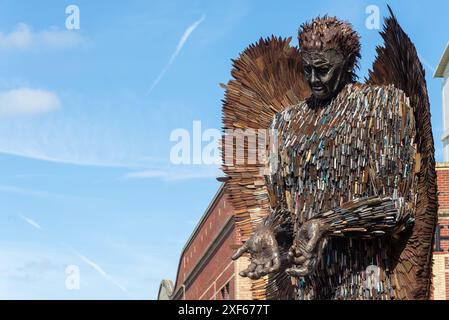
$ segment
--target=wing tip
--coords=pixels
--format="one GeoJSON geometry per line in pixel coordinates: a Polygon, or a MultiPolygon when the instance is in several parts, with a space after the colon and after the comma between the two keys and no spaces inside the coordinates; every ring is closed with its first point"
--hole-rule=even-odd
{"type": "Polygon", "coordinates": [[[386,19],[390,19],[394,21],[397,21],[397,19],[392,9],[388,3],[387,6],[387,7],[390,14],[390,15],[391,16],[386,19]]]}

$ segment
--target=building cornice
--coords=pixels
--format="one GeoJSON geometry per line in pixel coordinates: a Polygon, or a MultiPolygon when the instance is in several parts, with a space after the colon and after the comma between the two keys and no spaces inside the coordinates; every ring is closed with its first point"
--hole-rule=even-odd
{"type": "Polygon", "coordinates": [[[178,300],[182,296],[183,290],[187,290],[202,270],[207,264],[216,252],[220,247],[223,241],[229,234],[233,230],[234,226],[234,217],[230,216],[227,220],[222,228],[218,234],[207,248],[204,254],[191,271],[186,277],[182,285],[179,285],[177,289],[171,298],[171,300],[178,300]]]}
{"type": "Polygon", "coordinates": [[[200,219],[195,228],[188,239],[181,252],[180,257],[178,264],[177,272],[175,281],[174,285],[176,290],[178,283],[179,271],[181,266],[182,260],[186,251],[189,247],[204,224],[208,216],[209,216],[213,209],[215,207],[219,200],[224,194],[225,187],[225,183],[222,183],[219,188],[211,202],[209,204],[207,208],[200,219]]]}
{"type": "Polygon", "coordinates": [[[207,208],[197,224],[192,233],[188,239],[182,250],[181,257],[190,245],[204,224],[209,215],[212,211],[216,205],[223,194],[224,193],[224,189],[225,183],[222,183],[219,188],[211,202],[209,204],[207,208]]]}
{"type": "Polygon", "coordinates": [[[163,279],[161,282],[158,293],[158,300],[162,300],[160,299],[165,296],[167,297],[169,297],[173,294],[174,288],[174,286],[171,280],[163,279]]]}
{"type": "Polygon", "coordinates": [[[441,218],[449,218],[449,209],[439,209],[438,212],[438,217],[441,218]]]}
{"type": "Polygon", "coordinates": [[[436,162],[435,167],[436,171],[443,170],[449,170],[449,162],[436,162]]]}
{"type": "Polygon", "coordinates": [[[449,43],[448,43],[442,56],[440,59],[440,60],[434,74],[434,78],[442,78],[446,76],[445,73],[446,70],[449,63],[449,43]]]}

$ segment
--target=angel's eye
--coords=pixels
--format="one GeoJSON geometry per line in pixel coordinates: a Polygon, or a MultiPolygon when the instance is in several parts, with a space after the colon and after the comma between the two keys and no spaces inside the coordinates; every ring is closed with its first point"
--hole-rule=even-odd
{"type": "Polygon", "coordinates": [[[327,67],[320,67],[319,69],[318,67],[318,72],[321,74],[326,74],[329,70],[331,68],[327,67]]]}
{"type": "Polygon", "coordinates": [[[310,66],[306,66],[304,67],[304,71],[306,74],[310,74],[311,72],[311,67],[310,66]]]}

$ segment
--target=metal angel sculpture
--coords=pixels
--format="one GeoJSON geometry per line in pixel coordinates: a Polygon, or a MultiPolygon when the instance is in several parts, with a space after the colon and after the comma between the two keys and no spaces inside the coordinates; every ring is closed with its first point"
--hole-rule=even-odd
{"type": "Polygon", "coordinates": [[[274,37],[260,40],[243,51],[238,59],[233,61],[232,80],[227,83],[223,108],[224,142],[232,145],[233,149],[223,148],[223,170],[227,177],[226,187],[235,210],[235,221],[243,242],[232,258],[248,257],[250,265],[239,274],[251,279],[254,299],[428,299],[431,291],[432,254],[434,231],[437,221],[437,200],[434,149],[429,106],[424,71],[414,46],[391,11],[381,34],[385,44],[377,49],[377,57],[365,83],[356,82],[355,70],[361,57],[359,37],[350,24],[333,17],[319,17],[299,27],[298,48],[290,46],[291,38],[285,39],[274,37]],[[271,133],[263,148],[235,138],[228,132],[265,129],[271,133]],[[249,156],[264,153],[266,161],[247,161],[249,156]],[[235,153],[239,142],[244,148],[243,158],[235,153]]]}

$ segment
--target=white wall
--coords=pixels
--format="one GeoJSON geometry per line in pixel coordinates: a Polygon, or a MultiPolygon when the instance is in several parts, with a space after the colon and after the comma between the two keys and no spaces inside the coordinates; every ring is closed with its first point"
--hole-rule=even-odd
{"type": "Polygon", "coordinates": [[[449,64],[447,64],[445,72],[445,77],[443,81],[442,90],[442,97],[443,119],[443,157],[445,162],[449,162],[449,81],[448,77],[449,73],[449,64]]]}

